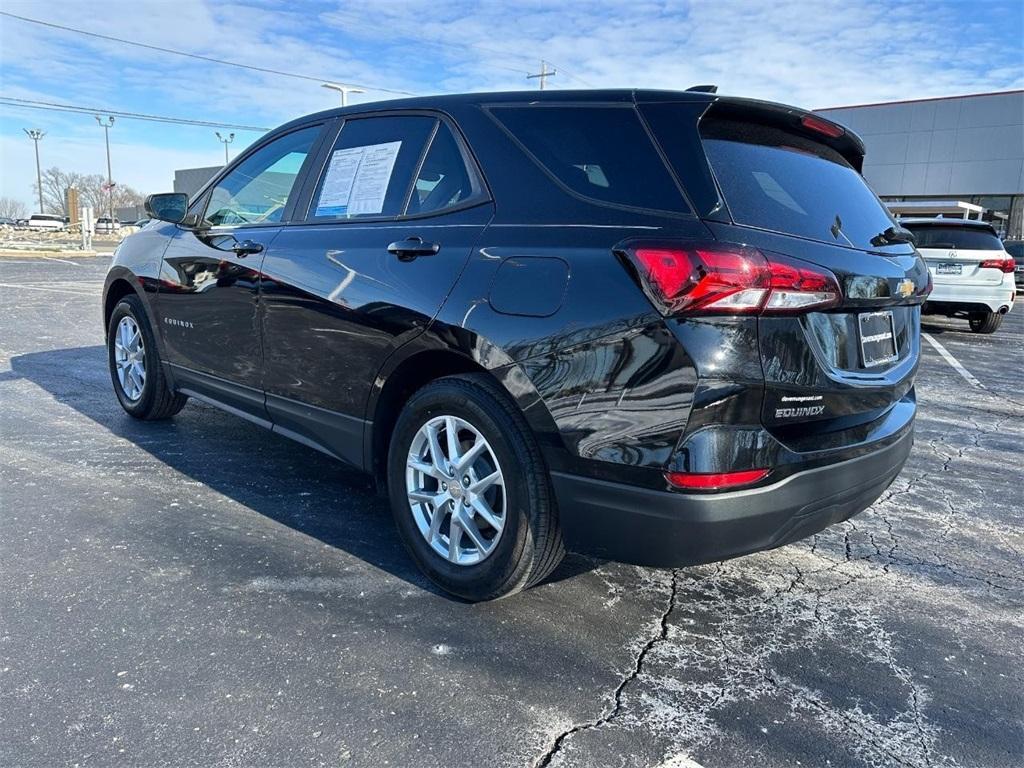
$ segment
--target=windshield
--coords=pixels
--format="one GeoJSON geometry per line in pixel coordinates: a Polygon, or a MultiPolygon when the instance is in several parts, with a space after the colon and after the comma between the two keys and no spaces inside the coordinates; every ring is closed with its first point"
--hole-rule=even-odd
{"type": "Polygon", "coordinates": [[[777,129],[734,121],[716,120],[702,126],[703,145],[723,195],[736,223],[822,241],[864,249],[872,249],[871,240],[894,223],[887,211],[862,178],[837,152],[814,141],[777,129]]]}
{"type": "Polygon", "coordinates": [[[967,227],[961,225],[905,224],[905,227],[913,232],[916,240],[917,248],[938,248],[969,250],[991,250],[1002,251],[1003,247],[1001,242],[995,234],[985,229],[978,229],[967,227]]]}

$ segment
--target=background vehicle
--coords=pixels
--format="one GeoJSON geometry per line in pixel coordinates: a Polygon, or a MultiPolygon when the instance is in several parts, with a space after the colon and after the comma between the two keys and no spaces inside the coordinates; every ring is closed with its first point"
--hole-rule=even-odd
{"type": "Polygon", "coordinates": [[[952,317],[967,317],[972,332],[993,334],[1001,324],[1003,315],[1012,309],[1016,293],[1014,282],[1014,260],[1006,251],[991,224],[975,220],[935,218],[902,220],[901,224],[914,234],[918,250],[925,259],[932,277],[934,288],[923,310],[925,314],[940,314],[952,317]]]}
{"type": "Polygon", "coordinates": [[[46,214],[33,214],[29,217],[27,225],[29,229],[34,229],[64,230],[67,227],[63,216],[46,214]]]}
{"type": "Polygon", "coordinates": [[[0,217],[0,226],[15,226],[17,223],[15,219],[7,217],[0,217]]]}
{"type": "Polygon", "coordinates": [[[116,218],[112,219],[108,217],[100,217],[96,219],[95,228],[95,232],[98,234],[109,234],[121,230],[121,224],[116,218]]]}
{"type": "Polygon", "coordinates": [[[928,289],[928,269],[860,176],[863,143],[840,126],[796,108],[705,93],[622,91],[479,94],[405,100],[320,113],[286,124],[250,147],[190,201],[178,194],[150,196],[146,212],[161,221],[123,241],[106,280],[103,305],[113,389],[127,412],[144,420],[171,416],[194,396],[369,471],[388,491],[399,535],[422,570],[441,587],[472,600],[502,596],[542,580],[557,564],[565,547],[655,567],[705,562],[785,544],[864,510],[898,474],[912,445],[920,308],[928,289]]]}
{"type": "Polygon", "coordinates": [[[1016,288],[1018,292],[1024,290],[1024,241],[1020,240],[1009,240],[1004,242],[1004,248],[1009,255],[1014,258],[1015,264],[1015,271],[1014,276],[1016,288]]]}

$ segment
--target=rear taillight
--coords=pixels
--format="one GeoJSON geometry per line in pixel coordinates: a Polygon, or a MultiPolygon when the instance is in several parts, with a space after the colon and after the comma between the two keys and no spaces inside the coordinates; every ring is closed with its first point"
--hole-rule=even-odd
{"type": "Polygon", "coordinates": [[[1005,257],[1007,258],[991,259],[981,261],[980,268],[988,268],[997,269],[1005,273],[1013,273],[1015,269],[1015,260],[1011,257],[1005,257]]]}
{"type": "Polygon", "coordinates": [[[796,312],[833,306],[839,303],[841,295],[837,280],[831,272],[807,263],[744,246],[718,243],[701,243],[688,245],[636,244],[621,249],[633,265],[647,294],[663,314],[759,314],[796,312]]]}
{"type": "Polygon", "coordinates": [[[672,472],[666,473],[666,478],[673,487],[694,490],[717,490],[740,487],[759,481],[768,475],[769,469],[754,469],[720,473],[694,473],[672,472]]]}

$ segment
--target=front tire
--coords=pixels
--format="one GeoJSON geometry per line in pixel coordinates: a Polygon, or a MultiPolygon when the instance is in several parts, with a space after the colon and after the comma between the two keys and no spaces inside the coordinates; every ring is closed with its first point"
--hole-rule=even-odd
{"type": "Polygon", "coordinates": [[[994,333],[1000,326],[1004,316],[998,312],[986,311],[971,313],[968,318],[971,331],[976,333],[987,334],[994,333]]]}
{"type": "Polygon", "coordinates": [[[132,417],[144,420],[156,420],[168,418],[179,412],[187,402],[187,397],[171,390],[161,364],[154,335],[141,300],[136,295],[128,295],[120,300],[111,314],[107,332],[108,364],[115,393],[123,409],[132,417]]]}
{"type": "Polygon", "coordinates": [[[441,378],[418,391],[405,405],[393,432],[388,459],[388,488],[393,515],[402,541],[424,574],[442,589],[472,602],[499,598],[537,584],[551,573],[565,555],[548,473],[538,447],[523,416],[501,389],[484,373],[441,378]]]}

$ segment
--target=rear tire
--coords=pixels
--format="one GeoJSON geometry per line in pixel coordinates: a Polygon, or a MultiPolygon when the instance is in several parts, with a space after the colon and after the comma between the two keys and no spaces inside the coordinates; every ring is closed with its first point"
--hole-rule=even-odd
{"type": "Polygon", "coordinates": [[[549,474],[534,438],[522,414],[502,389],[483,373],[444,377],[425,386],[412,396],[398,418],[389,447],[387,480],[392,511],[402,542],[425,575],[442,589],[471,602],[504,597],[539,583],[553,571],[565,555],[549,474]],[[456,459],[477,462],[451,472],[449,430],[455,435],[456,459]],[[484,491],[477,493],[481,475],[499,478],[484,491]],[[475,511],[483,499],[485,515],[475,511]],[[436,449],[442,455],[436,461],[433,454],[436,449]],[[458,542],[468,542],[465,550],[458,542]],[[421,500],[436,493],[430,501],[421,500]]]}
{"type": "Polygon", "coordinates": [[[184,407],[188,398],[171,390],[161,364],[155,338],[142,302],[136,295],[128,295],[119,301],[112,312],[107,331],[108,363],[115,394],[126,413],[135,418],[145,420],[156,420],[168,418],[176,414],[184,407]]]}
{"type": "Polygon", "coordinates": [[[1003,319],[1003,315],[997,312],[985,311],[971,313],[968,318],[971,331],[976,333],[987,334],[994,333],[1000,326],[1003,319]]]}

